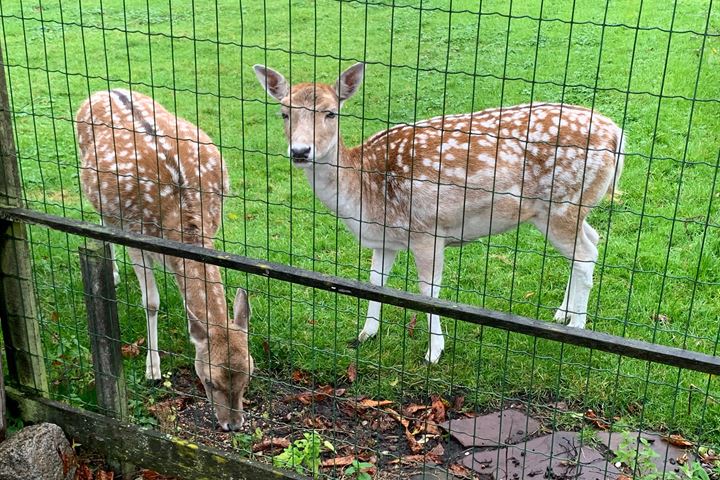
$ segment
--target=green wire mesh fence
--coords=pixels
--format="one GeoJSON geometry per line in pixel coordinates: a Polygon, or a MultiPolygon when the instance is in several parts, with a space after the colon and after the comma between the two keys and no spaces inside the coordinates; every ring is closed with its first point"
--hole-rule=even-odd
{"type": "Polygon", "coordinates": [[[5,0],[0,5],[3,57],[24,209],[4,209],[3,218],[26,223],[43,352],[52,398],[90,410],[98,409],[78,250],[91,237],[116,243],[116,301],[129,404],[128,421],[306,474],[340,478],[405,478],[434,471],[463,478],[680,478],[700,469],[719,479],[720,415],[717,348],[720,343],[720,185],[720,7],[714,1],[368,1],[42,1],[5,0]],[[232,298],[239,287],[247,291],[249,330],[248,347],[255,364],[245,397],[243,426],[234,413],[218,413],[226,403],[235,412],[238,398],[225,399],[223,379],[236,386],[251,369],[242,337],[243,318],[234,323],[232,298]],[[585,330],[557,325],[555,311],[594,263],[587,310],[564,304],[571,320],[587,312],[585,330]],[[145,324],[152,268],[159,295],[157,348],[145,324]],[[598,234],[597,257],[582,257],[583,212],[596,203],[586,220],[598,234]],[[365,342],[368,299],[383,300],[377,334],[365,342]],[[540,219],[518,213],[546,199],[550,213],[540,219]],[[431,334],[424,312],[443,314],[441,334],[431,334]],[[412,219],[441,217],[430,226],[401,222],[404,207],[412,219]],[[568,184],[586,192],[577,198],[557,196],[568,184]],[[152,244],[143,234],[195,245],[152,244]],[[213,331],[215,318],[230,318],[224,334],[213,331]],[[444,352],[437,348],[426,355],[430,343],[444,337],[444,352]],[[546,152],[547,173],[532,170],[546,152]],[[529,184],[543,175],[548,184],[533,191],[529,184]],[[84,115],[80,105],[94,93],[99,93],[84,115]],[[435,293],[442,274],[438,301],[412,293],[435,293]],[[126,234],[87,225],[124,226],[126,234]],[[473,241],[485,228],[502,232],[473,241]],[[553,232],[562,223],[572,235],[553,232]],[[575,163],[562,164],[577,149],[575,163]]]}

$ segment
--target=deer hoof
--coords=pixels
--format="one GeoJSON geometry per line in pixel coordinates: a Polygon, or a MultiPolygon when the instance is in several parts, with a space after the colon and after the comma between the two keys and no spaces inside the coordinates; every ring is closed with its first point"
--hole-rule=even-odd
{"type": "Polygon", "coordinates": [[[555,312],[554,319],[557,323],[566,324],[567,324],[568,320],[571,316],[572,314],[568,313],[565,309],[559,309],[555,312]]]}
{"type": "Polygon", "coordinates": [[[375,332],[371,333],[365,330],[362,330],[358,336],[358,343],[362,343],[375,336],[375,332]]]}
{"type": "Polygon", "coordinates": [[[426,363],[433,365],[438,363],[438,362],[443,350],[441,349],[439,350],[428,350],[425,356],[425,359],[426,363]]]}

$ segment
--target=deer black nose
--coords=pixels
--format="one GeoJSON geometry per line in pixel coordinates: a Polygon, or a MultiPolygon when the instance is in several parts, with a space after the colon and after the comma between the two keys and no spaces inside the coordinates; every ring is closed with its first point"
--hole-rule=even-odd
{"type": "Polygon", "coordinates": [[[307,160],[311,151],[311,147],[307,146],[302,146],[298,147],[291,147],[291,154],[293,159],[303,160],[307,160]]]}

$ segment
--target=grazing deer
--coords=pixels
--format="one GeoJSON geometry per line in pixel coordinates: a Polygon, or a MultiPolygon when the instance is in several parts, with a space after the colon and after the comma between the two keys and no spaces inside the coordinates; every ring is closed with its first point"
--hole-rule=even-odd
{"type": "MultiPolygon", "coordinates": [[[[439,295],[446,246],[459,244],[515,228],[522,222],[533,223],[571,263],[571,276],[555,318],[574,327],[584,328],[599,235],[585,220],[591,208],[616,188],[624,161],[623,131],[609,119],[587,108],[561,104],[530,104],[434,118],[409,125],[399,125],[372,136],[360,146],[348,149],[340,138],[338,116],[341,105],[357,91],[363,79],[364,65],[359,63],[344,71],[335,84],[301,83],[291,87],[281,74],[260,64],[254,67],[257,78],[270,95],[280,101],[291,162],[303,169],[318,198],[342,219],[363,245],[373,249],[370,283],[384,285],[398,251],[410,249],[415,257],[421,294],[435,297],[439,295]]],[[[436,363],[445,346],[439,316],[428,314],[430,341],[426,361],[436,363]]],[[[371,300],[363,329],[358,338],[361,342],[375,335],[379,327],[380,304],[371,300]]]]}
{"type": "MultiPolygon", "coordinates": [[[[81,179],[84,192],[101,216],[104,223],[129,231],[213,248],[213,238],[220,224],[223,195],[229,192],[227,171],[217,148],[203,131],[186,120],[177,117],[151,98],[136,92],[117,89],[94,93],[79,109],[75,120],[82,159],[81,179]]],[[[218,267],[191,260],[128,248],[138,280],[147,317],[148,347],[145,376],[153,381],[161,378],[157,331],[159,295],[152,267],[155,262],[164,263],[174,274],[184,300],[191,339],[196,349],[195,368],[223,430],[237,430],[243,423],[243,396],[255,366],[248,348],[248,325],[250,310],[246,292],[238,288],[234,303],[234,320],[229,322],[225,293],[218,267]]]]}

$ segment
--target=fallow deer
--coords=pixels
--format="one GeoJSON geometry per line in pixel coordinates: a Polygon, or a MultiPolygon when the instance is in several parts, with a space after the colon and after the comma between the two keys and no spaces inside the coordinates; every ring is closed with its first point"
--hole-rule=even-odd
{"type": "MultiPolygon", "coordinates": [[[[212,248],[214,235],[220,226],[223,196],[229,192],[228,174],[218,149],[204,132],[186,120],[177,117],[151,98],[136,92],[116,89],[94,93],[81,106],[76,117],[76,127],[82,159],[81,183],[85,194],[101,216],[103,223],[129,231],[212,248]]],[[[153,271],[153,263],[164,264],[174,274],[184,300],[190,335],[196,351],[195,369],[214,408],[219,425],[224,430],[237,430],[243,423],[243,396],[255,366],[248,347],[248,326],[250,310],[246,292],[239,287],[234,302],[234,320],[229,321],[225,293],[218,267],[191,260],[128,248],[139,283],[147,319],[148,342],[146,377],[154,381],[161,378],[157,331],[159,295],[153,271]]],[[[115,266],[116,283],[119,277],[115,266]]]]}
{"type": "MultiPolygon", "coordinates": [[[[444,260],[444,247],[507,231],[526,221],[536,226],[571,263],[571,275],[555,320],[584,329],[599,236],[585,219],[592,207],[616,188],[624,161],[624,133],[608,118],[590,109],[564,104],[536,103],[433,118],[412,124],[402,124],[376,134],[357,147],[346,148],[339,133],[339,108],[360,88],[365,68],[361,62],[344,71],[334,85],[304,82],[291,87],[281,74],[260,64],[254,67],[257,78],[270,95],[280,102],[289,156],[295,166],[303,169],[317,197],[342,220],[363,246],[373,249],[370,283],[384,285],[398,251],[409,249],[415,257],[421,294],[439,296],[444,260]]],[[[439,316],[428,315],[430,338],[426,361],[436,363],[445,346],[439,316]]],[[[379,327],[380,304],[371,300],[363,329],[357,338],[361,342],[375,335],[379,327]]]]}

